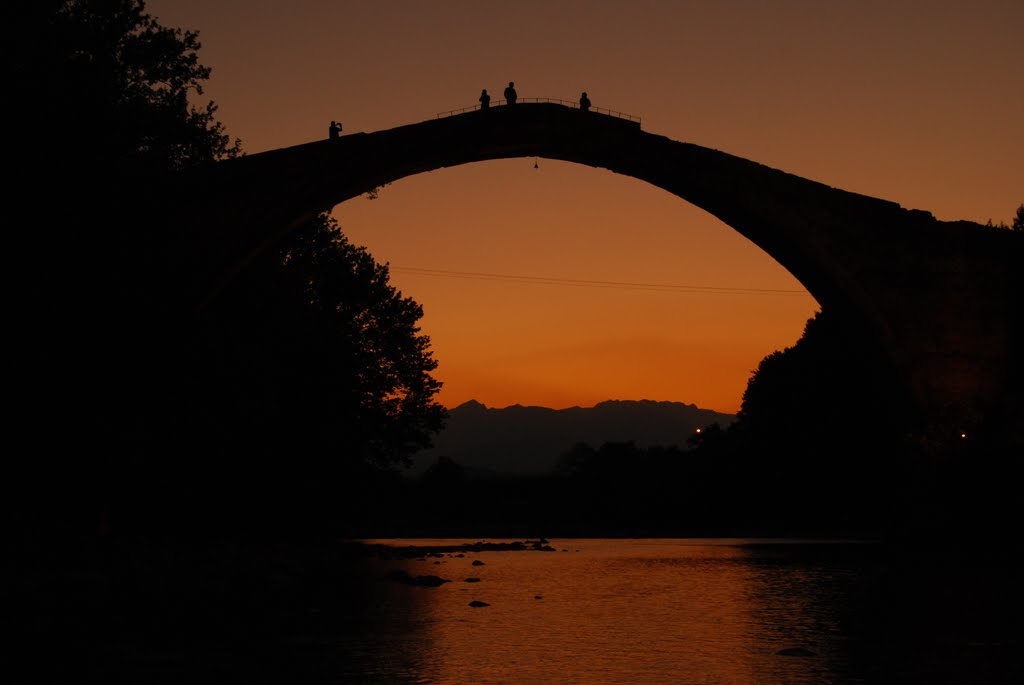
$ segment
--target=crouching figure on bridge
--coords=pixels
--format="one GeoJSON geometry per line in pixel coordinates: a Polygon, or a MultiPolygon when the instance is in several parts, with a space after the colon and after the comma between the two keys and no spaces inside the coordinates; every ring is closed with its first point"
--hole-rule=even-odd
{"type": "Polygon", "coordinates": [[[590,105],[591,107],[591,102],[588,97],[586,92],[582,92],[579,102],[579,106],[580,110],[584,112],[589,111],[590,105]]]}

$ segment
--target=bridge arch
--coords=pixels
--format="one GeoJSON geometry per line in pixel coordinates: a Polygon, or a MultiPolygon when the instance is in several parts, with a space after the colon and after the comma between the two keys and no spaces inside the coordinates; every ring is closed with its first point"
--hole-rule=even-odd
{"type": "Polygon", "coordinates": [[[472,111],[373,133],[359,133],[229,160],[175,179],[177,197],[197,197],[197,202],[171,210],[166,217],[188,247],[170,259],[184,262],[176,273],[189,273],[188,300],[200,307],[225,279],[296,226],[342,202],[407,176],[472,162],[519,157],[544,157],[601,168],[649,182],[707,211],[763,249],[799,280],[823,308],[843,311],[876,340],[919,407],[954,432],[992,419],[1015,420],[1021,400],[1011,378],[1020,375],[1012,351],[1019,327],[1020,278],[1014,268],[1022,256],[1020,236],[968,222],[940,222],[925,211],[903,209],[896,203],[844,191],[725,153],[645,132],[635,121],[551,103],[534,103],[472,111]]]}

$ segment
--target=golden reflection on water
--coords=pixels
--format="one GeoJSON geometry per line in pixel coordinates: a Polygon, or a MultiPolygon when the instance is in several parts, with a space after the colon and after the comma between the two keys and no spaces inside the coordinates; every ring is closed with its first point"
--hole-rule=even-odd
{"type": "MultiPolygon", "coordinates": [[[[397,641],[406,671],[398,675],[403,682],[446,683],[829,683],[842,666],[832,642],[839,631],[828,587],[818,576],[842,571],[805,564],[788,564],[758,546],[746,546],[730,540],[554,540],[558,552],[518,551],[484,552],[415,561],[382,562],[386,569],[401,565],[412,575],[435,574],[453,581],[435,589],[393,585],[396,612],[407,601],[413,616],[405,623],[406,639],[397,641]],[[803,648],[815,654],[803,657],[779,655],[780,649],[803,648]],[[479,608],[468,606],[474,599],[491,605],[479,608]],[[479,583],[464,583],[466,577],[479,577],[479,583]]],[[[459,544],[466,541],[392,540],[388,544],[459,544]]]]}

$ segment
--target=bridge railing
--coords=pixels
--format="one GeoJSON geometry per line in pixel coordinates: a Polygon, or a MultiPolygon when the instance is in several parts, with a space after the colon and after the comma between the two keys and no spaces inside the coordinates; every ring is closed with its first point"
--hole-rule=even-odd
{"type": "MultiPolygon", "coordinates": [[[[552,103],[578,109],[580,104],[574,101],[552,98],[517,98],[516,103],[552,103]]],[[[589,111],[611,116],[622,119],[641,124],[641,117],[634,115],[614,110],[599,107],[591,106],[589,111]]],[[[478,104],[438,113],[435,118],[441,118],[481,109],[479,104],[478,104]]],[[[496,100],[490,105],[493,107],[500,106],[508,104],[506,100],[496,100]]]]}

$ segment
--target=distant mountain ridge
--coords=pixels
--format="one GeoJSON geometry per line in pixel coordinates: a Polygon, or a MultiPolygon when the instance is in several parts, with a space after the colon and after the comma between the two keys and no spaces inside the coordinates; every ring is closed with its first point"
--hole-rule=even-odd
{"type": "Polygon", "coordinates": [[[686,449],[686,441],[698,428],[717,422],[724,427],[735,420],[735,415],[722,413],[679,402],[643,400],[609,400],[588,408],[575,407],[564,409],[516,405],[499,409],[471,400],[450,410],[448,425],[434,440],[435,446],[418,454],[413,472],[421,472],[442,455],[451,458],[467,469],[469,475],[484,476],[490,473],[501,475],[545,474],[552,469],[560,455],[577,443],[584,442],[596,447],[606,442],[633,442],[642,447],[658,444],[686,449]]]}

